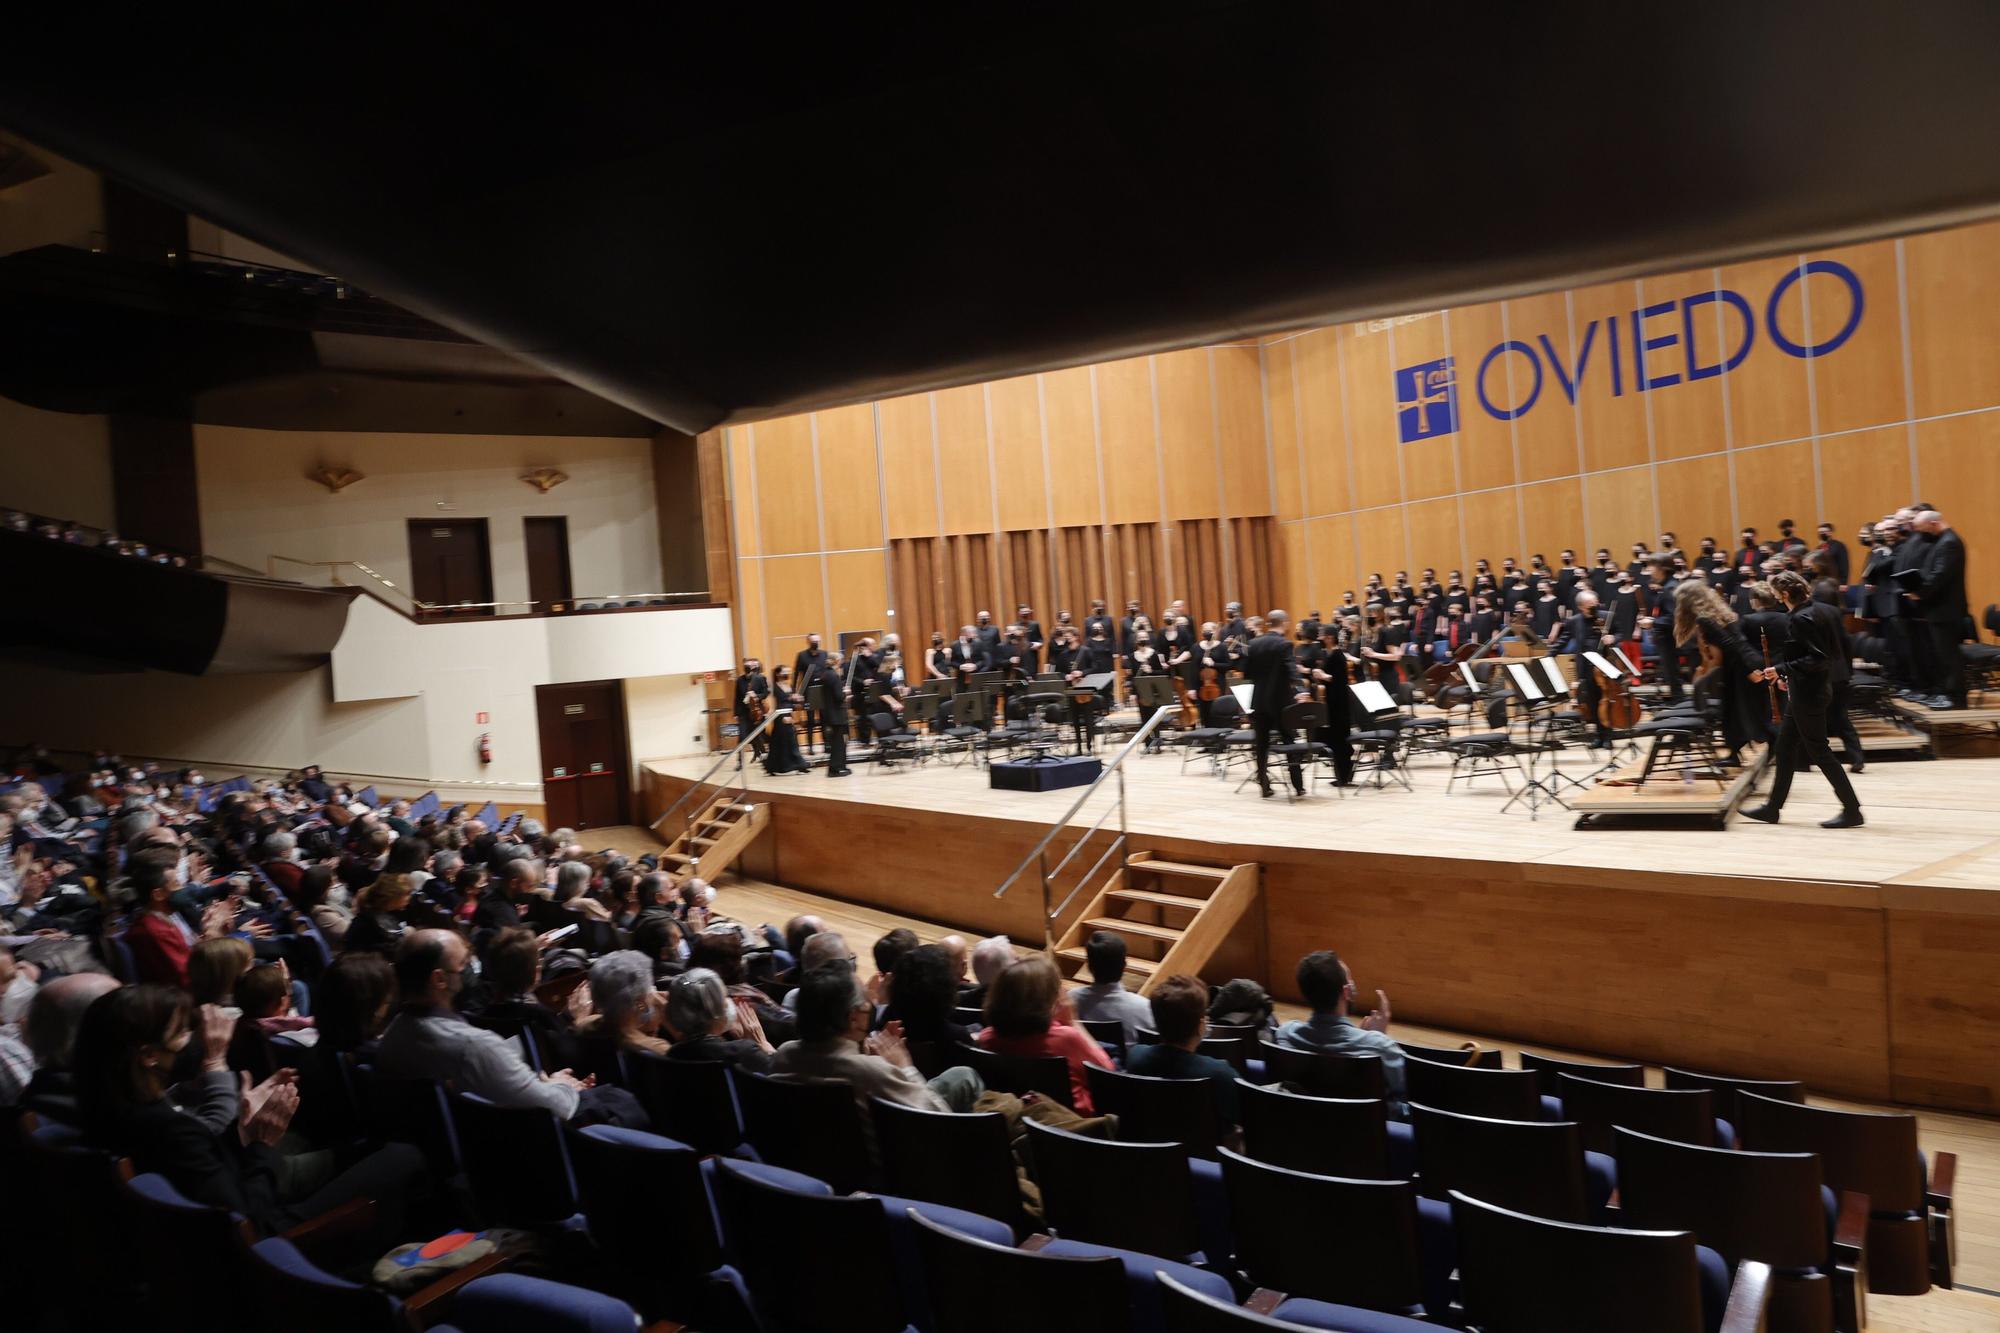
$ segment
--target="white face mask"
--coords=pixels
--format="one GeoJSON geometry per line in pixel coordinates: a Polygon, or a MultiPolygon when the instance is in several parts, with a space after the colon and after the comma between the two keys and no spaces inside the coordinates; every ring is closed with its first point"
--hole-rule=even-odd
{"type": "Polygon", "coordinates": [[[328,905],[338,909],[344,910],[350,907],[352,898],[351,891],[345,884],[337,882],[328,889],[325,900],[328,905]]]}

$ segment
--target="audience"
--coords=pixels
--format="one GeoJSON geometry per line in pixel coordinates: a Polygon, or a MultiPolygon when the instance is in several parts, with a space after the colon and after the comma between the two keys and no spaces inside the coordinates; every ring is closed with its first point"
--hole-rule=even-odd
{"type": "Polygon", "coordinates": [[[971,985],[961,987],[960,1006],[968,1008],[983,1008],[989,986],[1004,969],[1014,961],[1015,955],[1011,941],[1004,934],[983,939],[971,952],[971,965],[974,979],[971,985]]]}
{"type": "Polygon", "coordinates": [[[695,968],[674,977],[668,987],[665,1023],[673,1043],[666,1053],[672,1059],[717,1061],[758,1073],[770,1072],[772,1048],[753,1014],[748,1018],[746,1035],[732,1036],[741,1020],[719,975],[705,968],[695,968]]]}
{"type": "Polygon", "coordinates": [[[950,951],[941,945],[920,945],[903,953],[895,965],[891,980],[890,1000],[880,1016],[882,1026],[900,1022],[906,1042],[927,1043],[946,1048],[972,1040],[976,1030],[958,1021],[954,1014],[959,1005],[958,977],[950,951]]]}
{"type": "Polygon", "coordinates": [[[579,1037],[608,1039],[623,1048],[664,1056],[670,1043],[658,1035],[665,1003],[654,987],[652,967],[644,955],[634,950],[621,950],[603,955],[590,967],[589,992],[596,1011],[576,1024],[579,1037]]]}
{"type": "Polygon", "coordinates": [[[1178,973],[1157,981],[1149,998],[1150,1015],[1157,1038],[1154,1043],[1127,1047],[1126,1070],[1133,1074],[1172,1079],[1208,1079],[1214,1091],[1218,1125],[1226,1129],[1241,1122],[1236,1085],[1237,1070],[1227,1061],[1197,1053],[1207,1030],[1208,987],[1197,978],[1178,973]]]}
{"type": "Polygon", "coordinates": [[[1123,983],[1128,949],[1123,937],[1113,932],[1101,930],[1093,933],[1086,942],[1086,964],[1093,984],[1077,987],[1070,992],[1070,1000],[1077,1018],[1090,1021],[1119,1021],[1122,1025],[1127,1046],[1137,1043],[1139,1031],[1149,1024],[1153,1015],[1146,998],[1127,989],[1123,983]]]}
{"type": "Polygon", "coordinates": [[[1298,964],[1295,983],[1311,1009],[1311,1017],[1286,1023],[1279,1028],[1278,1041],[1287,1047],[1330,1054],[1364,1054],[1380,1056],[1392,1111],[1402,1115],[1406,1098],[1404,1056],[1401,1047],[1386,1034],[1392,1017],[1387,995],[1377,990],[1378,1007],[1357,1024],[1348,1014],[1355,990],[1347,968],[1333,951],[1323,950],[1307,954],[1298,964]]]}
{"type": "MultiPolygon", "coordinates": [[[[120,985],[106,973],[80,973],[54,979],[38,990],[22,1025],[22,1037],[33,1062],[33,1073],[17,1097],[21,1108],[41,1116],[73,1124],[79,1117],[73,1059],[76,1040],[85,1013],[100,996],[120,985]]],[[[0,1096],[0,1104],[10,1104],[9,1099],[0,1096]]]]}
{"type": "Polygon", "coordinates": [[[1094,1111],[1083,1066],[1090,1064],[1113,1069],[1113,1062],[1086,1032],[1075,1026],[1068,1001],[1061,993],[1061,978],[1047,957],[1037,954],[1016,960],[1006,966],[990,984],[985,1006],[986,1027],[978,1034],[978,1045],[1009,1056],[1062,1055],[1069,1065],[1073,1107],[1086,1117],[1094,1111]]]}

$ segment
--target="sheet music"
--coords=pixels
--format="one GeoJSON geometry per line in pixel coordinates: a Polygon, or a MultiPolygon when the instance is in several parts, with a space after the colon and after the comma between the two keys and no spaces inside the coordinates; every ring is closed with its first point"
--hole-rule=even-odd
{"type": "Polygon", "coordinates": [[[1612,651],[1630,676],[1636,681],[1641,675],[1639,667],[1633,663],[1622,647],[1613,644],[1612,651]]]}
{"type": "Polygon", "coordinates": [[[1230,686],[1231,692],[1237,700],[1246,714],[1251,711],[1254,685],[1246,683],[1240,683],[1230,686]]]}
{"type": "Polygon", "coordinates": [[[1571,692],[1569,683],[1561,668],[1559,660],[1552,656],[1539,660],[1550,689],[1551,697],[1568,697],[1571,692]]]}
{"type": "Polygon", "coordinates": [[[1539,701],[1545,698],[1545,692],[1535,680],[1529,663],[1512,661],[1505,664],[1507,671],[1512,678],[1517,692],[1528,701],[1539,701]]]}
{"type": "Polygon", "coordinates": [[[1350,691],[1357,702],[1370,714],[1395,710],[1397,706],[1393,698],[1379,681],[1360,681],[1350,685],[1350,691]]]}
{"type": "Polygon", "coordinates": [[[1618,679],[1627,674],[1623,669],[1595,651],[1585,651],[1584,656],[1589,664],[1610,679],[1618,679]]]}
{"type": "Polygon", "coordinates": [[[1481,687],[1473,671],[1469,662],[1461,662],[1456,664],[1459,672],[1468,688],[1475,694],[1481,692],[1481,687]]]}

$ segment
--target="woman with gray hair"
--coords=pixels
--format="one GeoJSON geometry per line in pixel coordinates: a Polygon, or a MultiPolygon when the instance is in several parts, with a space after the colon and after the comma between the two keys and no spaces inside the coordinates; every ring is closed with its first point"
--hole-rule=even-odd
{"type": "Polygon", "coordinates": [[[596,920],[609,920],[609,914],[601,904],[586,895],[592,880],[592,869],[585,861],[564,861],[557,867],[554,900],[558,905],[596,920]]]}
{"type": "Polygon", "coordinates": [[[662,1055],[670,1050],[667,1041],[658,1035],[663,1009],[662,999],[654,989],[651,962],[639,951],[627,949],[604,954],[590,967],[589,984],[595,1012],[576,1025],[578,1036],[613,1041],[627,1048],[662,1055]]]}
{"type": "Polygon", "coordinates": [[[743,1036],[731,1035],[739,1014],[721,977],[707,968],[695,968],[672,979],[667,994],[666,1025],[674,1039],[668,1058],[720,1062],[758,1073],[768,1073],[772,1049],[753,1013],[747,1018],[748,1030],[743,1036]]]}

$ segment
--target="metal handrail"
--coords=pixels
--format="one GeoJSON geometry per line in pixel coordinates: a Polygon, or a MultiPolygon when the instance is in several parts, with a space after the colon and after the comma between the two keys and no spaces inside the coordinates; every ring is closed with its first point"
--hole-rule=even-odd
{"type": "MultiPolygon", "coordinates": [[[[737,785],[739,792],[747,794],[748,788],[743,753],[760,736],[770,729],[779,717],[787,715],[790,709],[771,711],[746,735],[741,738],[735,748],[720,757],[665,811],[648,828],[656,833],[661,825],[709,782],[714,775],[735,759],[737,767],[737,785]]],[[[684,822],[683,833],[691,827],[691,813],[684,822]]]]}
{"type": "Polygon", "coordinates": [[[1136,730],[1130,740],[1057,821],[992,895],[1001,898],[1032,865],[1042,865],[1042,903],[1045,944],[1052,949],[1054,942],[1052,924],[1113,853],[1128,843],[1127,802],[1123,763],[1163,725],[1171,709],[1157,709],[1151,718],[1136,730]],[[1061,904],[1051,905],[1052,880],[1086,842],[1102,828],[1112,809],[1119,814],[1119,836],[1063,900],[1061,904]],[[1117,800],[1082,837],[1053,873],[1046,868],[1046,851],[1083,807],[1115,773],[1117,780],[1117,800]]]}
{"type": "Polygon", "coordinates": [[[631,600],[680,599],[705,599],[710,594],[705,589],[670,592],[629,592],[610,594],[587,594],[561,599],[515,599],[480,602],[437,603],[421,600],[363,562],[352,560],[309,560],[274,554],[267,559],[267,572],[275,576],[274,564],[281,563],[334,570],[333,580],[336,586],[341,586],[337,570],[350,567],[395,593],[421,612],[466,612],[518,607],[534,608],[562,601],[573,609],[585,602],[618,602],[631,600]]]}

